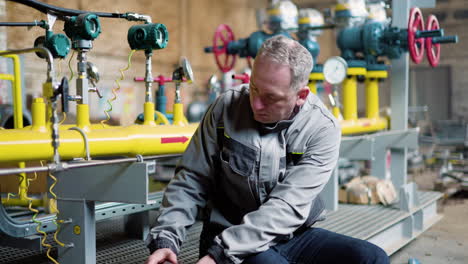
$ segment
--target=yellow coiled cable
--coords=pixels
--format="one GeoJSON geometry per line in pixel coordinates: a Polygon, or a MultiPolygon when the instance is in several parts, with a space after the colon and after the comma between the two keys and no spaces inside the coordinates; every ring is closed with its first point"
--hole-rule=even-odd
{"type": "Polygon", "coordinates": [[[71,66],[71,62],[73,58],[74,53],[75,55],[75,50],[73,50],[71,55],[70,56],[68,63],[68,67],[70,72],[69,82],[71,82],[74,76],[74,74],[73,70],[71,66]]]}
{"type": "MultiPolygon", "coordinates": [[[[50,255],[50,251],[52,250],[52,245],[46,243],[47,235],[47,233],[40,229],[42,225],[42,222],[36,219],[38,214],[39,214],[39,210],[36,209],[32,207],[32,203],[33,199],[27,196],[27,194],[26,193],[25,198],[30,201],[29,202],[29,207],[28,205],[29,210],[33,212],[34,214],[32,218],[32,221],[37,224],[36,227],[36,231],[42,235],[41,244],[42,246],[47,248],[46,256],[55,264],[59,264],[60,263],[56,260],[50,255]]],[[[27,187],[29,187],[30,180],[31,181],[37,180],[37,176],[36,172],[34,173],[35,177],[34,179],[27,179],[27,187]]],[[[41,166],[43,166],[42,161],[41,162],[41,166]]]]}
{"type": "MultiPolygon", "coordinates": [[[[58,240],[57,236],[60,230],[60,226],[56,220],[59,213],[59,211],[56,205],[56,202],[52,202],[54,203],[51,203],[51,207],[53,206],[52,210],[50,211],[55,211],[56,213],[56,217],[53,221],[57,228],[54,234],[54,239],[57,244],[62,247],[66,246],[65,245],[64,243],[58,240]]],[[[53,189],[57,183],[57,178],[54,176],[49,171],[48,176],[52,178],[53,182],[49,188],[49,192],[53,197],[54,201],[58,200],[57,199],[57,196],[53,190],[53,189]]],[[[41,162],[41,166],[43,166],[42,160],[41,162]]]]}
{"type": "Polygon", "coordinates": [[[59,125],[62,125],[65,121],[67,117],[67,116],[66,112],[62,112],[62,117],[63,115],[61,122],[60,120],[59,125]]]}
{"type": "Polygon", "coordinates": [[[128,63],[126,67],[122,69],[119,69],[121,76],[114,81],[117,85],[117,87],[113,89],[112,90],[113,97],[111,99],[107,100],[107,103],[110,109],[104,110],[105,116],[106,114],[106,119],[101,121],[102,126],[105,127],[107,122],[110,120],[110,116],[109,112],[111,112],[113,108],[112,103],[114,101],[118,98],[116,92],[120,90],[121,87],[119,82],[124,80],[124,72],[130,69],[131,65],[131,58],[135,51],[136,50],[131,50],[128,57],[128,63]]]}

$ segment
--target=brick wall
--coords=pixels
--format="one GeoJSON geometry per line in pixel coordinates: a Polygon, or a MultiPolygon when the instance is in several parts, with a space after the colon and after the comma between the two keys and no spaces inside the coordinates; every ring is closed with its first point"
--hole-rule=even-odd
{"type": "MultiPolygon", "coordinates": [[[[185,85],[182,90],[183,102],[187,105],[191,100],[192,94],[197,90],[204,91],[206,82],[210,75],[216,73],[221,77],[214,61],[213,55],[203,53],[203,47],[211,45],[214,32],[217,26],[222,23],[230,25],[234,32],[236,38],[245,37],[257,29],[255,18],[255,8],[265,7],[267,1],[229,0],[175,0],[171,1],[159,0],[114,1],[108,0],[93,1],[89,0],[77,0],[73,1],[57,0],[50,0],[45,3],[67,8],[107,12],[133,12],[150,15],[155,23],[164,23],[169,30],[169,43],[166,49],[155,51],[153,55],[153,75],[163,74],[169,76],[182,55],[190,60],[197,81],[192,85],[185,85]]],[[[124,20],[101,18],[102,34],[93,42],[94,46],[88,55],[88,60],[94,63],[100,69],[101,79],[99,85],[106,96],[110,97],[112,88],[116,88],[115,81],[120,75],[119,70],[127,65],[127,58],[130,51],[127,41],[127,30],[136,22],[129,22],[124,20]]],[[[140,51],[135,53],[132,59],[132,68],[125,73],[125,80],[120,83],[122,88],[112,114],[124,124],[130,124],[142,110],[144,84],[133,82],[133,77],[144,75],[144,53],[140,51]]],[[[26,88],[28,95],[39,96],[41,92],[42,83],[45,79],[45,62],[37,58],[35,54],[23,55],[25,74],[26,88]]],[[[30,48],[37,37],[44,34],[44,30],[37,27],[32,29],[22,28],[8,28],[6,47],[10,49],[30,48]]],[[[29,7],[10,2],[6,2],[7,13],[3,21],[29,21],[46,19],[45,15],[29,7]]],[[[93,97],[91,104],[91,118],[98,120],[103,118],[103,110],[107,108],[105,101],[93,97]]],[[[68,64],[69,56],[65,60],[56,62],[57,69],[61,68],[61,74],[69,76],[68,64]]],[[[167,85],[169,108],[172,104],[174,89],[171,84],[167,85]]],[[[63,22],[58,21],[53,29],[55,33],[63,33],[63,22]]],[[[241,60],[235,65],[239,69],[244,68],[247,63],[241,60]]],[[[71,61],[72,69],[76,70],[76,55],[71,61]]]]}

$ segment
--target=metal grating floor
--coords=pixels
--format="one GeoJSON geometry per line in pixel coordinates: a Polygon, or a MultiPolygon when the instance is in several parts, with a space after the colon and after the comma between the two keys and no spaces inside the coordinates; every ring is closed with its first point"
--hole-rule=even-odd
{"type": "MultiPolygon", "coordinates": [[[[395,208],[378,205],[365,205],[339,204],[338,210],[333,212],[328,213],[325,221],[317,223],[316,226],[335,232],[365,240],[377,233],[407,217],[409,213],[395,208]]],[[[422,207],[437,200],[441,197],[441,194],[437,192],[418,192],[421,207],[422,207]]]]}
{"type": "MultiPolygon", "coordinates": [[[[96,258],[96,263],[101,264],[139,264],[144,263],[149,254],[149,252],[142,240],[127,238],[124,229],[124,225],[123,216],[105,221],[96,223],[96,243],[97,247],[96,258]]],[[[45,253],[23,249],[19,249],[8,247],[0,247],[0,264],[47,264],[52,263],[47,257],[45,253]]],[[[184,264],[195,263],[198,258],[198,238],[202,227],[201,223],[197,223],[189,230],[186,243],[183,245],[179,259],[179,263],[184,264]]],[[[56,246],[50,233],[46,242],[56,246]]],[[[56,257],[56,250],[54,249],[51,255],[56,257]]]]}
{"type": "Polygon", "coordinates": [[[338,210],[327,214],[326,220],[322,222],[317,223],[316,226],[338,233],[365,240],[386,227],[395,223],[407,216],[406,212],[391,208],[375,205],[362,205],[340,204],[338,210]]]}
{"type": "MultiPolygon", "coordinates": [[[[359,205],[339,204],[339,210],[327,214],[327,220],[316,225],[329,230],[365,240],[407,217],[409,213],[394,208],[377,205],[359,205]]],[[[125,238],[123,217],[118,217],[105,221],[96,223],[97,253],[97,263],[103,264],[118,263],[126,264],[137,263],[144,263],[149,253],[142,240],[125,238]]],[[[23,264],[41,264],[50,263],[44,253],[39,253],[34,251],[4,247],[0,247],[0,263],[23,264]]],[[[179,263],[184,264],[196,263],[198,256],[198,238],[202,227],[201,223],[196,223],[188,232],[187,240],[183,245],[179,259],[179,263]]],[[[429,192],[419,192],[420,205],[424,206],[428,204],[433,203],[440,198],[441,193],[429,192]]],[[[156,214],[152,212],[150,221],[154,221],[156,214]]],[[[53,242],[49,237],[48,241],[53,242]]]]}

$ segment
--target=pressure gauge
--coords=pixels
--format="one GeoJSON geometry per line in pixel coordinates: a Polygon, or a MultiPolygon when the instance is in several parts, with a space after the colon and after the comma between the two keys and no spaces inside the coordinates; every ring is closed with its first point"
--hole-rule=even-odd
{"type": "Polygon", "coordinates": [[[340,83],[346,78],[347,74],[347,70],[348,66],[346,61],[341,57],[337,56],[334,56],[326,60],[326,61],[323,66],[323,72],[325,80],[331,84],[335,85],[340,83]]]}
{"type": "Polygon", "coordinates": [[[192,69],[190,64],[188,60],[189,59],[183,58],[181,60],[181,64],[183,71],[184,75],[188,82],[194,82],[194,77],[192,69]]]}

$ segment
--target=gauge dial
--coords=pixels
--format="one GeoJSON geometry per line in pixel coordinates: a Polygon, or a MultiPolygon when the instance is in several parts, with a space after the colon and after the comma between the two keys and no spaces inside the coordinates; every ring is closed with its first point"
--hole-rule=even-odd
{"type": "Polygon", "coordinates": [[[323,73],[326,81],[334,85],[341,83],[346,77],[347,75],[347,70],[348,66],[346,61],[341,57],[337,56],[336,56],[329,58],[324,64],[323,69],[323,73]]]}

